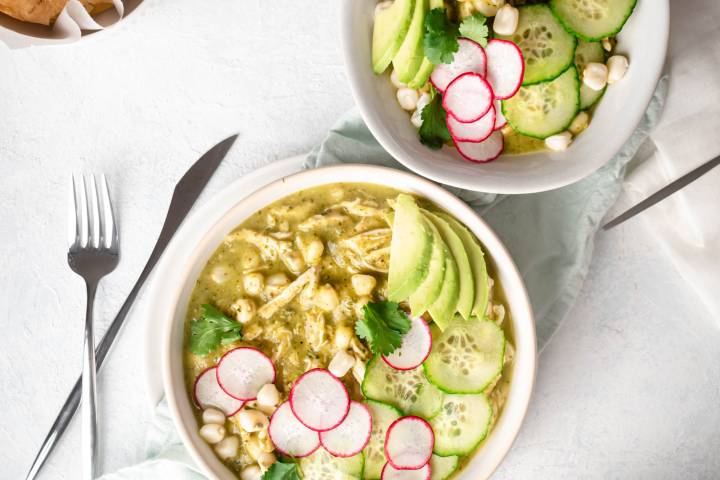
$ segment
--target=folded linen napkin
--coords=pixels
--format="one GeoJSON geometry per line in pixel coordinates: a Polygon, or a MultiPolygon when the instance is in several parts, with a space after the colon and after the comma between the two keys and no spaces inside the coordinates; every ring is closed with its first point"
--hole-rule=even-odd
{"type": "MultiPolygon", "coordinates": [[[[618,155],[605,166],[584,180],[557,190],[535,194],[506,196],[474,192],[447,187],[474,208],[494,228],[513,256],[527,285],[535,313],[539,347],[546,345],[576,299],[588,270],[593,248],[593,238],[604,216],[620,192],[626,166],[646,139],[661,113],[667,88],[667,78],[662,78],[642,123],[618,155]]],[[[180,480],[194,480],[204,478],[185,450],[172,424],[167,403],[163,400],[159,405],[146,441],[146,461],[104,476],[101,480],[127,480],[169,478],[180,480]]],[[[340,163],[366,163],[402,168],[376,141],[365,125],[357,111],[353,109],[340,119],[324,141],[309,154],[304,166],[310,168],[340,163]]]]}
{"type": "MultiPolygon", "coordinates": [[[[664,113],[659,123],[641,149],[628,176],[625,187],[633,205],[706,161],[720,155],[720,79],[718,72],[720,61],[720,9],[716,0],[687,0],[683,2],[671,2],[671,33],[673,37],[668,54],[668,66],[673,72],[664,113]]],[[[670,257],[678,271],[698,294],[720,327],[720,219],[717,209],[720,204],[720,166],[713,171],[641,214],[639,220],[643,221],[670,257]]]]}

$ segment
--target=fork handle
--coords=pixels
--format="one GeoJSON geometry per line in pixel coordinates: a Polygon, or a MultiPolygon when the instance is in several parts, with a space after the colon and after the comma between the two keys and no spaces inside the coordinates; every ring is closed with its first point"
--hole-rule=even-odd
{"type": "Polygon", "coordinates": [[[93,327],[93,309],[97,282],[87,281],[87,297],[85,331],[83,357],[81,417],[82,445],[81,451],[83,480],[94,480],[96,468],[97,433],[96,406],[96,370],[95,347],[93,327]]]}

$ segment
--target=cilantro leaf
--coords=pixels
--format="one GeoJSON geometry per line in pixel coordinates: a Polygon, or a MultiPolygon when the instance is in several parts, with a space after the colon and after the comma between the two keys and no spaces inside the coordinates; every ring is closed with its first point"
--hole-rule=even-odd
{"type": "Polygon", "coordinates": [[[201,318],[192,321],[190,326],[189,349],[194,354],[203,356],[208,354],[217,349],[220,344],[224,345],[238,340],[242,337],[241,332],[241,325],[237,322],[229,318],[214,306],[204,303],[201,307],[202,311],[201,318]]]}
{"type": "Polygon", "coordinates": [[[486,17],[480,13],[476,13],[473,15],[465,18],[462,22],[459,28],[459,31],[462,36],[473,40],[486,48],[488,39],[489,31],[486,21],[486,17]]]}
{"type": "Polygon", "coordinates": [[[425,32],[423,40],[424,55],[434,64],[447,63],[451,63],[454,57],[454,53],[458,51],[459,47],[457,40],[459,33],[458,26],[449,20],[444,8],[435,8],[426,14],[425,23],[425,32]]]}
{"type": "Polygon", "coordinates": [[[261,480],[300,480],[301,478],[299,471],[299,467],[293,463],[288,463],[276,462],[262,475],[261,480]]]}
{"type": "Polygon", "coordinates": [[[401,345],[403,336],[410,328],[410,322],[405,312],[401,310],[396,302],[382,301],[378,302],[370,302],[363,307],[364,318],[357,321],[355,325],[355,331],[358,337],[367,341],[373,353],[388,355],[401,345]]]}
{"type": "Polygon", "coordinates": [[[438,93],[434,97],[429,104],[422,109],[421,116],[423,121],[419,131],[420,139],[421,143],[432,149],[440,149],[444,143],[451,140],[451,136],[446,123],[446,118],[447,114],[442,106],[441,97],[438,93]]]}

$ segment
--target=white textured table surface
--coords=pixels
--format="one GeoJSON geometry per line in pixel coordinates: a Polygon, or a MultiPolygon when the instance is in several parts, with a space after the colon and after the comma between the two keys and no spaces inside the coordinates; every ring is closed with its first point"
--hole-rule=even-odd
{"type": "MultiPolygon", "coordinates": [[[[117,28],[73,46],[0,53],[0,325],[4,339],[0,354],[0,479],[22,478],[80,368],[84,295],[81,282],[65,265],[66,198],[70,171],[106,172],[122,225],[122,263],[101,285],[97,306],[98,331],[102,333],[130,289],[148,255],[160,227],[174,182],[205,149],[234,131],[242,136],[208,187],[205,198],[241,174],[271,161],[309,150],[352,102],[341,62],[335,0],[308,2],[151,0],[117,28]]],[[[651,240],[641,222],[631,222],[599,237],[592,269],[580,301],[541,358],[536,394],[521,436],[496,478],[588,478],[707,479],[720,477],[720,335],[704,310],[651,240]]],[[[142,297],[99,378],[102,470],[109,471],[141,460],[144,432],[151,413],[146,409],[142,368],[143,326],[139,321],[142,297]]],[[[74,423],[41,476],[48,479],[79,479],[79,430],[74,423]]]]}

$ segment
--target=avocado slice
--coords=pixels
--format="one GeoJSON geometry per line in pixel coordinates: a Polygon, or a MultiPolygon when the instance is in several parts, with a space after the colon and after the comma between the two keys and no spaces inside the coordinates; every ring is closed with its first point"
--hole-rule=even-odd
{"type": "Polygon", "coordinates": [[[470,231],[456,219],[445,213],[438,213],[438,215],[445,220],[460,238],[468,255],[475,283],[475,298],[471,313],[480,318],[484,318],[487,307],[489,296],[489,284],[486,263],[484,259],[484,254],[478,242],[470,231]]]}
{"type": "Polygon", "coordinates": [[[421,316],[432,305],[439,296],[443,286],[443,280],[445,276],[446,266],[445,260],[447,247],[444,243],[438,231],[432,223],[426,219],[425,221],[431,229],[433,234],[433,245],[428,270],[428,275],[415,292],[410,295],[409,300],[409,304],[411,312],[414,316],[421,316]]]}
{"type": "Polygon", "coordinates": [[[428,269],[432,252],[433,234],[414,199],[408,194],[399,194],[395,202],[391,244],[390,249],[390,261],[388,277],[388,299],[399,302],[407,299],[418,288],[428,275],[428,269]]]}
{"type": "Polygon", "coordinates": [[[475,289],[473,275],[470,265],[469,259],[462,241],[460,238],[445,220],[433,213],[428,211],[423,211],[423,214],[435,225],[456,261],[459,274],[460,285],[456,310],[463,318],[468,319],[474,303],[475,289]]]}
{"type": "MultiPolygon", "coordinates": [[[[423,58],[418,70],[413,79],[407,82],[409,88],[418,89],[424,86],[427,82],[431,74],[435,67],[435,65],[426,58],[423,58]]],[[[445,8],[444,0],[429,0],[429,11],[438,8],[445,8]]],[[[424,25],[422,37],[424,37],[424,25]]]]}
{"type": "Polygon", "coordinates": [[[415,0],[395,0],[391,6],[377,13],[374,22],[372,45],[372,61],[373,71],[377,74],[383,73],[395,56],[403,43],[412,20],[412,14],[415,3],[415,0]]]}
{"type": "Polygon", "coordinates": [[[441,291],[438,297],[429,308],[428,311],[436,325],[443,330],[450,324],[454,317],[456,312],[460,287],[460,277],[457,263],[449,249],[443,241],[443,246],[445,250],[445,258],[446,268],[441,291]]]}
{"type": "Polygon", "coordinates": [[[413,80],[419,69],[424,57],[423,43],[423,39],[425,31],[425,19],[428,9],[428,0],[415,0],[415,5],[410,26],[403,42],[392,62],[398,78],[402,83],[407,83],[413,80]]]}

